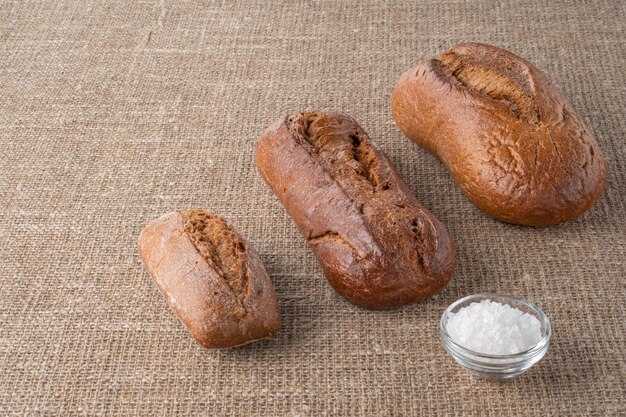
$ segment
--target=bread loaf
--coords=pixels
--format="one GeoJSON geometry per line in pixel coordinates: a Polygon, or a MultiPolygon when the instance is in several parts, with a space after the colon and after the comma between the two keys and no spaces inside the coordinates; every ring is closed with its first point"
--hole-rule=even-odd
{"type": "Polygon", "coordinates": [[[278,331],[280,319],[276,298],[271,282],[259,258],[244,238],[219,217],[204,210],[193,209],[169,213],[153,221],[144,228],[138,240],[139,253],[153,280],[175,313],[199,344],[207,348],[228,348],[262,338],[278,331]]]}
{"type": "Polygon", "coordinates": [[[532,226],[548,226],[576,218],[591,207],[603,191],[606,181],[606,166],[598,144],[580,117],[558,88],[540,71],[527,61],[507,51],[485,44],[469,43],[456,46],[439,57],[421,63],[403,74],[393,90],[391,108],[398,127],[411,139],[439,158],[447,167],[462,190],[472,202],[489,215],[506,222],[532,226]]]}
{"type": "Polygon", "coordinates": [[[411,191],[379,147],[351,117],[340,113],[305,112],[280,118],[264,132],[257,146],[256,159],[259,172],[277,196],[310,245],[331,285],[342,295],[355,304],[368,308],[382,309],[398,307],[420,300],[442,289],[452,276],[455,265],[455,248],[450,236],[441,222],[417,201],[411,191]]]}

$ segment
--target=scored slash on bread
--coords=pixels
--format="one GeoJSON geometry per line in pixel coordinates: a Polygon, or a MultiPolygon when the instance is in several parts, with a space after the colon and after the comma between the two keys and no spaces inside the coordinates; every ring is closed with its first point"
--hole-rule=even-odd
{"type": "Polygon", "coordinates": [[[442,289],[453,275],[456,259],[454,243],[442,223],[416,200],[411,191],[379,147],[352,118],[342,113],[305,112],[283,117],[267,128],[257,146],[256,159],[259,172],[277,196],[315,253],[328,280],[335,290],[352,302],[363,307],[380,309],[397,307],[418,301],[442,289]]]}
{"type": "Polygon", "coordinates": [[[242,236],[218,216],[204,210],[193,209],[169,213],[149,223],[142,231],[138,241],[139,253],[153,280],[175,313],[199,344],[207,348],[228,348],[250,342],[278,332],[280,322],[280,316],[275,294],[270,280],[258,256],[242,236]]]}

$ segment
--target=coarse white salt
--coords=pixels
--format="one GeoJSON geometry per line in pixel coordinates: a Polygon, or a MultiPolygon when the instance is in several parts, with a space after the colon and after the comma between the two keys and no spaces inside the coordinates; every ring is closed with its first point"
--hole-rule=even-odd
{"type": "Polygon", "coordinates": [[[541,324],[536,317],[511,306],[488,300],[483,300],[479,303],[473,302],[468,306],[462,308],[456,313],[450,313],[446,326],[447,331],[454,342],[466,348],[480,353],[500,355],[513,354],[529,349],[538,343],[541,339],[541,324]]]}

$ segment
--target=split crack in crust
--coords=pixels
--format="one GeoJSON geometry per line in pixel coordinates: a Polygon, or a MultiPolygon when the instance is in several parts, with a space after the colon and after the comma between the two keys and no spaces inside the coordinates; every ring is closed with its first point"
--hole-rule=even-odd
{"type": "MultiPolygon", "coordinates": [[[[409,258],[414,258],[421,269],[426,272],[430,272],[426,239],[435,238],[435,251],[438,243],[431,230],[426,231],[426,223],[403,202],[397,202],[394,194],[382,196],[385,192],[391,189],[390,183],[384,180],[381,175],[381,162],[377,157],[373,147],[365,132],[353,121],[345,116],[329,117],[313,112],[307,112],[289,117],[287,125],[290,131],[298,140],[316,159],[348,197],[366,221],[366,225],[383,250],[386,240],[380,236],[376,227],[370,225],[376,221],[370,217],[376,214],[383,215],[387,219],[399,219],[406,222],[415,246],[413,251],[403,255],[409,258]]],[[[309,237],[308,242],[313,245],[329,240],[340,243],[349,248],[357,258],[362,258],[355,247],[336,231],[329,230],[317,236],[309,237]]],[[[399,232],[403,229],[393,220],[388,226],[399,232]]],[[[394,253],[387,253],[392,256],[401,256],[394,253]]]]}
{"type": "MultiPolygon", "coordinates": [[[[389,188],[389,184],[384,184],[380,187],[381,180],[378,172],[379,164],[370,146],[363,138],[364,133],[354,126],[349,135],[352,147],[346,147],[348,143],[341,135],[334,126],[329,125],[323,126],[326,130],[322,132],[317,131],[313,127],[314,122],[318,119],[318,114],[313,112],[302,113],[297,121],[293,116],[289,120],[289,128],[297,137],[302,138],[310,145],[310,151],[317,153],[326,169],[328,169],[335,179],[338,173],[351,176],[355,180],[355,174],[359,177],[360,189],[364,184],[360,180],[365,179],[370,186],[368,191],[375,192],[380,188],[384,190],[389,188]],[[339,159],[329,154],[333,153],[339,153],[342,144],[346,148],[339,159]]],[[[337,123],[341,125],[348,122],[340,118],[337,123]]]]}
{"type": "Polygon", "coordinates": [[[470,57],[453,52],[446,52],[435,60],[454,78],[464,87],[475,91],[494,100],[504,102],[517,118],[532,125],[539,125],[540,117],[536,107],[534,96],[528,84],[527,76],[523,74],[518,74],[514,68],[497,65],[493,65],[488,57],[470,57]]]}
{"type": "Polygon", "coordinates": [[[356,258],[361,258],[356,249],[351,243],[338,233],[333,231],[328,231],[319,235],[308,238],[307,241],[312,245],[320,243],[327,240],[333,240],[342,244],[349,248],[353,253],[356,258]]]}
{"type": "Polygon", "coordinates": [[[246,242],[222,219],[203,210],[194,209],[180,212],[184,222],[184,229],[200,254],[204,257],[206,261],[218,274],[224,280],[235,296],[238,302],[244,310],[244,315],[247,311],[244,302],[245,296],[249,282],[247,259],[248,248],[246,242]]]}

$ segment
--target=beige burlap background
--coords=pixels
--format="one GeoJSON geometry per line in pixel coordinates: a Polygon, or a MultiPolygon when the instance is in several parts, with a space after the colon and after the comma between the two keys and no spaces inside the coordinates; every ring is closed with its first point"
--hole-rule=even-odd
{"type": "Polygon", "coordinates": [[[626,203],[626,82],[625,5],[619,1],[401,1],[234,2],[182,1],[4,1],[0,5],[0,415],[116,415],[369,416],[454,415],[518,416],[625,415],[626,375],[625,335],[626,203]],[[506,225],[483,215],[464,198],[440,163],[401,135],[389,113],[389,95],[397,76],[412,64],[468,39],[503,46],[535,62],[563,89],[597,137],[609,167],[608,188],[594,208],[575,222],[542,230],[506,225]],[[344,301],[328,285],[304,240],[255,170],[253,149],[262,129],[284,113],[308,109],[334,109],[350,113],[378,141],[418,196],[447,226],[458,244],[458,269],[444,293],[399,311],[379,312],[362,310],[344,301]],[[230,351],[206,351],[197,346],[167,307],[142,266],[135,250],[138,233],[148,221],[174,208],[204,207],[222,214],[247,235],[265,263],[275,285],[282,314],[282,329],[275,338],[230,351]],[[440,346],[437,325],[444,307],[461,296],[486,291],[513,293],[535,301],[553,319],[554,341],[545,359],[521,378],[502,384],[475,379],[458,367],[440,346]]]}

